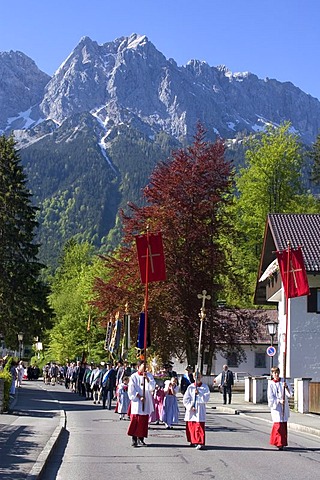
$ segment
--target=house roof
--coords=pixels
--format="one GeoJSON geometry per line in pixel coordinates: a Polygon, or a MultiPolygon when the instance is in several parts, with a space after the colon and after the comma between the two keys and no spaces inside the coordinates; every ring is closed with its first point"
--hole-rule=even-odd
{"type": "Polygon", "coordinates": [[[267,303],[265,293],[267,280],[259,282],[260,277],[267,268],[276,257],[276,251],[282,251],[288,248],[288,242],[292,248],[302,247],[302,251],[306,270],[307,273],[320,274],[320,214],[269,214],[266,223],[263,247],[260,262],[254,299],[254,303],[259,304],[263,304],[267,303]]]}

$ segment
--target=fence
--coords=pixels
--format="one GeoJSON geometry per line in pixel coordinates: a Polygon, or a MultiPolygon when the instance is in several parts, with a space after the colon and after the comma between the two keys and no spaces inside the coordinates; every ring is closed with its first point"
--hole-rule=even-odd
{"type": "Polygon", "coordinates": [[[312,413],[320,414],[320,382],[310,382],[309,385],[309,412],[312,413]]]}

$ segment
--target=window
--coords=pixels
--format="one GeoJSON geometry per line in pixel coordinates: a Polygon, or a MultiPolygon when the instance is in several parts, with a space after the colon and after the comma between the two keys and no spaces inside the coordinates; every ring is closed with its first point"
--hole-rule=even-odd
{"type": "Polygon", "coordinates": [[[266,354],[263,352],[255,352],[255,368],[266,368],[266,354]]]}
{"type": "Polygon", "coordinates": [[[208,365],[209,361],[209,352],[207,351],[205,351],[203,357],[203,363],[204,365],[208,365]]]}
{"type": "Polygon", "coordinates": [[[237,355],[235,353],[231,353],[227,355],[227,361],[228,367],[233,368],[237,368],[239,365],[237,359],[237,355]]]}
{"type": "Polygon", "coordinates": [[[307,311],[310,312],[320,313],[320,288],[310,288],[310,294],[307,298],[308,303],[307,307],[307,311]]]}

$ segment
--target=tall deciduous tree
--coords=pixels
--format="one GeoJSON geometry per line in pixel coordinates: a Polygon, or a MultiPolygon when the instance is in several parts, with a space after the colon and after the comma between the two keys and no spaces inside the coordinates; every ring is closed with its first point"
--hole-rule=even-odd
{"type": "Polygon", "coordinates": [[[51,282],[52,292],[49,297],[49,302],[55,313],[54,325],[48,334],[48,346],[45,357],[64,363],[68,359],[73,360],[77,359],[81,360],[90,358],[97,360],[101,358],[103,354],[104,331],[96,320],[95,311],[90,302],[94,299],[93,286],[95,277],[102,274],[102,262],[93,255],[93,248],[88,242],[78,243],[72,238],[64,247],[57,270],[51,282]]]}
{"type": "Polygon", "coordinates": [[[40,279],[40,274],[43,267],[37,260],[38,246],[34,243],[35,231],[37,227],[36,216],[36,209],[31,203],[31,195],[26,185],[26,178],[20,163],[20,158],[15,146],[15,140],[11,137],[0,136],[0,266],[1,270],[0,281],[0,330],[4,334],[7,345],[15,347],[17,343],[17,333],[23,331],[25,342],[32,341],[34,336],[39,336],[43,330],[49,323],[51,313],[46,300],[48,290],[40,279]]]}
{"type": "Polygon", "coordinates": [[[229,245],[230,258],[235,270],[240,273],[245,282],[243,289],[242,301],[247,304],[251,304],[253,296],[253,288],[258,268],[267,213],[313,213],[319,211],[319,203],[304,187],[302,171],[304,160],[298,136],[292,132],[290,123],[286,123],[277,128],[269,126],[264,133],[251,136],[248,142],[246,153],[246,165],[240,171],[236,178],[236,195],[233,206],[228,213],[233,215],[234,225],[233,234],[226,239],[225,246],[229,245]]]}
{"type": "Polygon", "coordinates": [[[223,205],[227,202],[232,184],[231,166],[224,158],[225,148],[221,140],[215,143],[205,142],[205,130],[199,125],[192,146],[174,152],[172,158],[158,165],[151,177],[150,184],[143,190],[146,206],[139,208],[131,204],[131,216],[123,216],[124,228],[123,244],[117,258],[105,257],[110,278],[108,282],[98,281],[99,300],[97,304],[101,310],[107,312],[128,301],[132,311],[143,303],[143,289],[139,283],[135,248],[133,244],[133,234],[146,232],[147,226],[153,231],[162,231],[163,235],[167,273],[167,281],[150,285],[150,318],[152,323],[153,345],[163,358],[172,354],[179,355],[187,354],[188,361],[192,364],[196,363],[199,328],[199,315],[201,303],[197,296],[205,289],[211,296],[211,302],[206,305],[207,317],[205,324],[203,348],[209,351],[209,372],[211,368],[211,357],[220,342],[230,348],[239,344],[239,330],[221,318],[217,304],[217,300],[222,287],[219,281],[221,273],[225,269],[224,252],[220,247],[218,240],[220,233],[227,225],[227,218],[221,215],[223,205]]]}

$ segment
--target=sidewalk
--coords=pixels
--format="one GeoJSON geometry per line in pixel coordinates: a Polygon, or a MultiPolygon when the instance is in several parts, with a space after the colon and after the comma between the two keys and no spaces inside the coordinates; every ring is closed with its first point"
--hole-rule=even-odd
{"type": "Polygon", "coordinates": [[[42,381],[24,381],[22,387],[18,389],[15,397],[10,405],[10,413],[0,415],[0,478],[4,480],[35,480],[39,478],[52,449],[65,425],[65,413],[60,408],[59,404],[54,398],[51,392],[47,391],[42,381]]]}
{"type": "MultiPolygon", "coordinates": [[[[18,389],[16,397],[11,405],[12,413],[0,415],[0,478],[4,480],[35,480],[39,479],[51,452],[66,424],[66,416],[64,410],[60,409],[60,403],[54,399],[54,389],[47,389],[41,381],[34,381],[30,382],[24,381],[22,388],[18,389]]],[[[231,415],[244,415],[260,419],[271,424],[270,410],[266,404],[254,404],[245,402],[243,393],[233,393],[232,405],[222,405],[222,395],[214,391],[211,395],[207,410],[211,409],[231,415]]],[[[311,414],[302,414],[291,411],[288,427],[290,431],[299,431],[320,437],[320,416],[311,414]]]]}
{"type": "MultiPolygon", "coordinates": [[[[208,408],[212,408],[218,411],[231,414],[242,415],[258,418],[271,424],[272,423],[271,418],[270,410],[266,404],[255,404],[244,401],[244,393],[237,393],[233,394],[231,405],[223,405],[222,402],[221,394],[215,391],[211,396],[209,403],[208,408]]],[[[312,414],[303,414],[295,412],[291,410],[290,413],[290,417],[288,423],[288,431],[298,431],[318,436],[320,436],[320,415],[312,414]]]]}

